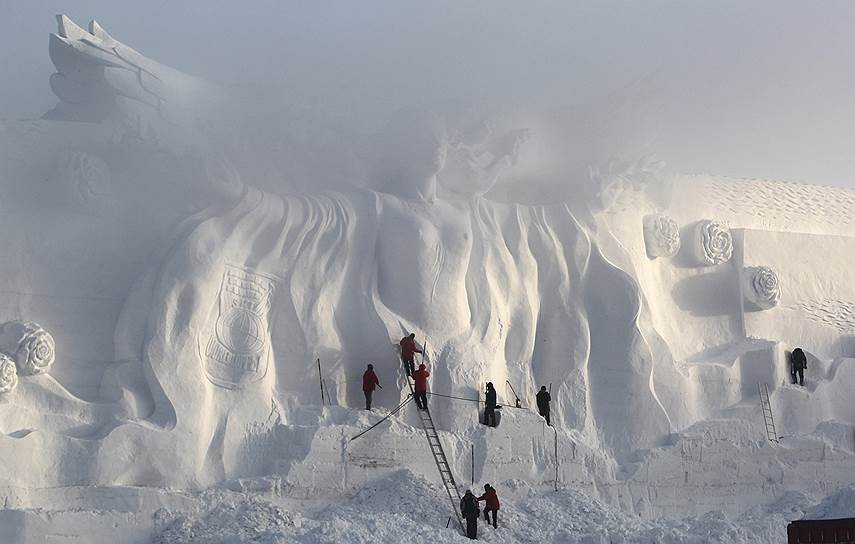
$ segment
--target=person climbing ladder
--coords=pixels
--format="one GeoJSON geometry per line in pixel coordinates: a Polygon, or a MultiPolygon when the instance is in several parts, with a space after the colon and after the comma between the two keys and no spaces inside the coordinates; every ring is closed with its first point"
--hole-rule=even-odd
{"type": "Polygon", "coordinates": [[[426,410],[428,406],[427,403],[427,379],[430,375],[429,371],[427,371],[425,364],[420,364],[419,369],[412,374],[414,381],[414,397],[417,407],[422,410],[426,410]]]}
{"type": "Polygon", "coordinates": [[[415,353],[423,353],[422,349],[418,347],[415,341],[415,334],[411,333],[400,340],[400,346],[401,358],[408,376],[413,375],[415,369],[414,358],[415,353]]]}

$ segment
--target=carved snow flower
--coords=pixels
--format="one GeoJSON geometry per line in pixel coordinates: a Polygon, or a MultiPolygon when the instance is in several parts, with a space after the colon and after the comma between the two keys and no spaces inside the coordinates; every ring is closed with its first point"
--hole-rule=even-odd
{"type": "Polygon", "coordinates": [[[652,259],[658,257],[670,257],[676,254],[680,247],[680,234],[678,225],[673,219],[663,214],[654,214],[643,217],[643,231],[646,249],[648,256],[652,259]]]}
{"type": "Polygon", "coordinates": [[[15,357],[20,373],[24,375],[32,375],[45,373],[53,363],[55,358],[55,344],[51,335],[39,326],[33,323],[28,323],[25,333],[19,342],[15,357]]]}
{"type": "Polygon", "coordinates": [[[11,358],[4,354],[0,354],[0,394],[4,394],[13,391],[17,385],[18,381],[16,364],[11,358]]]}
{"type": "Polygon", "coordinates": [[[771,268],[764,266],[750,267],[744,269],[742,286],[745,299],[762,309],[771,309],[777,305],[781,295],[781,291],[778,276],[771,268]]]}
{"type": "Polygon", "coordinates": [[[733,249],[733,243],[731,234],[729,228],[724,224],[714,220],[706,220],[698,223],[695,229],[694,254],[696,259],[700,264],[710,266],[720,264],[729,261],[732,255],[733,249]]]}

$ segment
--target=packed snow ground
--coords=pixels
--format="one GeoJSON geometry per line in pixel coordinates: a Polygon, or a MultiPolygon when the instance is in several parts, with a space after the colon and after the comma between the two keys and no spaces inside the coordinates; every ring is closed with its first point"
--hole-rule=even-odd
{"type": "MultiPolygon", "coordinates": [[[[287,503],[251,494],[212,490],[200,494],[197,499],[210,509],[196,513],[159,511],[156,544],[232,544],[255,543],[274,544],[301,543],[310,544],[411,542],[418,543],[448,543],[469,541],[453,528],[445,529],[443,516],[449,511],[441,487],[406,470],[401,470],[360,490],[344,500],[326,505],[287,503]]],[[[534,488],[521,481],[508,481],[498,485],[501,503],[498,530],[479,522],[479,539],[486,542],[503,543],[581,543],[590,544],[635,543],[642,544],[711,543],[746,544],[779,543],[786,540],[786,526],[791,521],[805,516],[816,519],[855,516],[855,487],[844,489],[819,502],[814,498],[792,491],[770,506],[754,508],[733,520],[718,512],[676,520],[646,520],[622,512],[573,489],[534,488]]]]}

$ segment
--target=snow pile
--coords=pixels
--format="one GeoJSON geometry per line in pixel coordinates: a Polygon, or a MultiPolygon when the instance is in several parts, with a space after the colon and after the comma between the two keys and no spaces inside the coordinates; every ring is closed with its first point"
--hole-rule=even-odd
{"type": "MultiPolygon", "coordinates": [[[[834,494],[815,507],[812,498],[791,492],[772,505],[752,509],[734,519],[717,512],[674,520],[646,520],[611,507],[583,493],[569,489],[559,490],[535,489],[524,483],[509,481],[500,487],[502,504],[498,531],[479,521],[479,537],[482,541],[500,543],[586,543],[751,544],[776,543],[786,539],[786,525],[807,512],[810,518],[855,516],[852,488],[834,494]]],[[[440,488],[406,471],[400,471],[359,490],[356,494],[301,518],[266,500],[234,494],[206,513],[193,517],[181,516],[159,532],[155,544],[247,543],[251,542],[316,544],[390,542],[465,542],[465,538],[452,528],[441,528],[444,520],[434,519],[441,513],[447,513],[447,506],[440,488]]]]}
{"type": "Polygon", "coordinates": [[[280,543],[282,535],[296,527],[300,527],[301,519],[300,514],[291,513],[260,498],[241,496],[239,501],[225,499],[203,515],[193,519],[185,515],[171,516],[167,510],[159,510],[155,515],[155,523],[164,529],[159,531],[153,544],[188,544],[193,543],[228,544],[246,542],[259,542],[280,543]]]}

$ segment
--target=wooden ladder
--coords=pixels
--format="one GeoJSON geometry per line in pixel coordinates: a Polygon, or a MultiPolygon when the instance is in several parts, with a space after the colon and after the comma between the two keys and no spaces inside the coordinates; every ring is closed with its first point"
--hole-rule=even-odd
{"type": "Polygon", "coordinates": [[[777,434],[771,406],[769,393],[768,390],[768,385],[765,383],[761,385],[758,381],[758,391],[760,398],[761,406],[767,438],[770,442],[779,443],[779,438],[777,434]]]}

